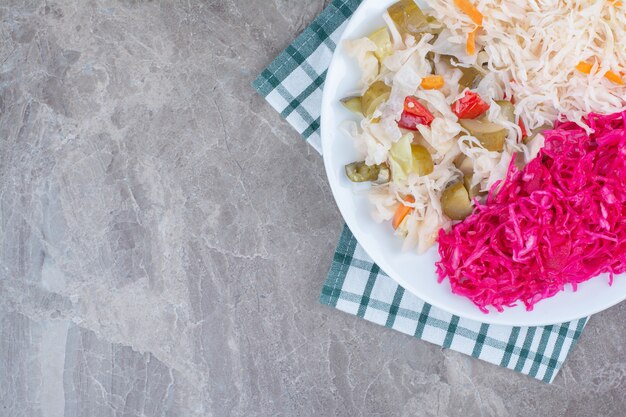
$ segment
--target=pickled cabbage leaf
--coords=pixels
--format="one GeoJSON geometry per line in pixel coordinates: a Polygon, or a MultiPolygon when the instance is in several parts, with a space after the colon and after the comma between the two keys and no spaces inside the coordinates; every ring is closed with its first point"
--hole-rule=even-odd
{"type": "Polygon", "coordinates": [[[392,173],[392,178],[395,183],[406,181],[407,177],[413,171],[413,159],[411,146],[413,135],[410,133],[405,135],[397,142],[392,145],[389,153],[389,157],[392,173]]]}
{"type": "Polygon", "coordinates": [[[375,81],[379,73],[379,62],[375,54],[378,49],[376,43],[366,37],[358,39],[345,41],[344,46],[348,55],[355,58],[362,72],[360,83],[361,88],[367,87],[375,81]]]}

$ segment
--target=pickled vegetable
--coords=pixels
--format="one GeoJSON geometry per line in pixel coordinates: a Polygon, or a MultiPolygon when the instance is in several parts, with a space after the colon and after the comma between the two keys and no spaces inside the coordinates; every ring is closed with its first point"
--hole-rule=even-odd
{"type": "Polygon", "coordinates": [[[483,100],[478,93],[470,91],[466,91],[463,97],[458,99],[452,104],[451,108],[454,114],[460,119],[475,119],[487,112],[491,106],[483,100]]]}
{"type": "Polygon", "coordinates": [[[539,134],[545,131],[546,130],[551,129],[551,125],[545,124],[538,128],[534,129],[525,136],[522,141],[525,144],[527,144],[533,140],[539,134]]]}
{"type": "Polygon", "coordinates": [[[420,125],[425,125],[425,121],[424,118],[405,112],[403,112],[398,122],[398,126],[403,129],[409,130],[417,132],[420,125]]]}
{"type": "Polygon", "coordinates": [[[463,220],[472,213],[472,204],[467,190],[462,182],[458,182],[451,185],[442,193],[441,202],[442,210],[446,216],[453,220],[463,220]]]}
{"type": "Polygon", "coordinates": [[[363,115],[362,104],[362,98],[360,97],[348,97],[341,100],[342,104],[349,110],[357,114],[363,115]]]}
{"type": "Polygon", "coordinates": [[[389,158],[393,174],[393,179],[399,181],[404,181],[409,174],[415,173],[420,176],[424,176],[432,173],[434,169],[434,165],[431,154],[424,146],[416,144],[412,144],[413,135],[409,133],[401,138],[399,141],[393,144],[389,152],[389,158]]]}
{"type": "Polygon", "coordinates": [[[444,78],[442,76],[438,75],[431,75],[423,78],[420,87],[427,90],[438,89],[442,88],[445,84],[444,78]]]}
{"type": "Polygon", "coordinates": [[[398,30],[403,34],[418,35],[425,32],[435,34],[441,32],[441,25],[436,19],[430,16],[426,16],[417,5],[414,0],[402,0],[387,9],[389,15],[395,24],[398,30]]]}
{"type": "Polygon", "coordinates": [[[462,119],[458,121],[464,129],[465,129],[480,142],[483,147],[488,150],[491,151],[501,152],[504,148],[504,144],[508,133],[507,129],[498,124],[486,121],[471,119],[462,119]]]}
{"type": "Polygon", "coordinates": [[[392,145],[389,151],[389,159],[392,171],[393,180],[400,182],[406,180],[407,176],[412,172],[413,163],[413,159],[411,143],[413,139],[413,135],[409,133],[405,135],[398,141],[392,145]]]}
{"type": "Polygon", "coordinates": [[[390,35],[386,27],[371,33],[368,38],[373,41],[376,45],[377,49],[374,53],[380,63],[387,57],[393,54],[393,47],[390,35]]]}
{"type": "Polygon", "coordinates": [[[520,129],[521,133],[522,139],[526,138],[528,135],[528,133],[525,126],[525,123],[524,123],[522,118],[519,118],[518,125],[520,129]]]}
{"type": "Polygon", "coordinates": [[[423,125],[430,126],[435,117],[427,108],[420,103],[416,97],[409,96],[405,98],[404,109],[398,122],[399,127],[414,131],[418,131],[418,126],[423,125]]]}
{"type": "Polygon", "coordinates": [[[416,173],[420,176],[424,176],[429,174],[433,172],[434,168],[434,164],[431,155],[427,149],[423,146],[415,144],[411,144],[411,151],[413,160],[413,164],[412,171],[416,173]]]}
{"type": "Polygon", "coordinates": [[[363,161],[358,162],[354,162],[345,166],[345,172],[347,177],[353,182],[361,182],[374,181],[378,180],[381,169],[381,165],[368,165],[363,161]]]}
{"type": "MultiPolygon", "coordinates": [[[[414,210],[411,206],[400,204],[396,210],[392,221],[392,225],[394,229],[398,229],[398,228],[404,220],[409,214],[410,212],[414,210]]],[[[415,197],[409,195],[405,197],[404,201],[410,203],[415,203],[415,197]]]]}
{"type": "Polygon", "coordinates": [[[514,105],[509,101],[503,100],[499,100],[495,102],[500,106],[502,116],[508,121],[512,123],[516,122],[515,121],[515,110],[514,105]]]}
{"type": "Polygon", "coordinates": [[[472,159],[468,158],[466,155],[462,154],[455,159],[454,164],[465,176],[472,175],[473,173],[474,168],[472,159]]]}
{"type": "Polygon", "coordinates": [[[478,184],[472,187],[471,182],[472,184],[473,174],[469,174],[464,176],[463,184],[468,193],[470,200],[472,200],[476,197],[481,195],[480,191],[480,187],[478,184]]]}
{"type": "Polygon", "coordinates": [[[387,183],[391,181],[391,171],[388,165],[386,164],[382,164],[380,165],[379,166],[379,172],[378,177],[376,180],[372,181],[377,184],[383,184],[387,183]]]}
{"type": "Polygon", "coordinates": [[[379,106],[384,102],[389,99],[391,91],[391,87],[387,85],[382,81],[376,81],[370,86],[363,96],[361,102],[363,113],[367,118],[371,117],[379,106]]]}
{"type": "MultiPolygon", "coordinates": [[[[485,73],[485,72],[474,66],[468,67],[459,66],[457,58],[451,55],[439,55],[439,59],[444,62],[448,64],[451,68],[456,68],[462,72],[462,76],[459,81],[459,85],[463,88],[460,89],[467,88],[472,89],[479,83],[485,73]]],[[[433,56],[434,59],[434,53],[433,56]]]]}
{"type": "Polygon", "coordinates": [[[483,75],[481,71],[474,67],[457,67],[463,74],[459,81],[459,85],[466,88],[473,88],[479,82],[483,75]]]}

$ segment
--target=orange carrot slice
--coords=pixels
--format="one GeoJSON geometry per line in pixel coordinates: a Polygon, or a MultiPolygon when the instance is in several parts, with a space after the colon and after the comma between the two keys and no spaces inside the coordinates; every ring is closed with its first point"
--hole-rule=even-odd
{"type": "Polygon", "coordinates": [[[576,65],[576,69],[580,72],[586,74],[590,74],[593,65],[587,62],[581,61],[576,65]]]}
{"type": "Polygon", "coordinates": [[[476,7],[468,0],[454,0],[455,5],[464,13],[468,15],[473,22],[477,25],[482,25],[483,17],[482,13],[480,13],[476,7]]]}
{"type": "Polygon", "coordinates": [[[609,72],[605,73],[604,77],[616,84],[620,85],[624,85],[624,82],[621,76],[612,71],[607,71],[609,72]]]}
{"type": "Polygon", "coordinates": [[[481,27],[477,26],[474,30],[469,33],[468,36],[466,46],[466,50],[468,55],[474,55],[475,51],[475,37],[476,31],[481,27]]]}
{"type": "MultiPolygon", "coordinates": [[[[604,77],[613,82],[620,85],[624,85],[624,82],[621,76],[610,70],[605,73],[604,77]]],[[[582,61],[577,64],[576,69],[580,72],[586,74],[590,74],[593,67],[593,65],[587,62],[582,61]]]]}
{"type": "MultiPolygon", "coordinates": [[[[401,205],[397,208],[392,221],[392,225],[394,229],[397,229],[406,217],[413,209],[413,207],[407,206],[403,204],[399,204],[401,205]]],[[[405,197],[404,201],[410,203],[414,203],[415,201],[414,197],[410,195],[405,197]]]]}
{"type": "Polygon", "coordinates": [[[483,15],[478,10],[469,0],[454,0],[454,4],[464,13],[470,17],[470,18],[477,26],[473,31],[468,34],[466,46],[466,50],[469,55],[473,55],[475,52],[475,37],[477,29],[482,26],[483,19],[483,15]]]}
{"type": "Polygon", "coordinates": [[[429,90],[442,88],[444,86],[445,82],[442,76],[438,75],[430,75],[432,76],[427,76],[422,79],[421,86],[424,90],[425,89],[429,90]]]}

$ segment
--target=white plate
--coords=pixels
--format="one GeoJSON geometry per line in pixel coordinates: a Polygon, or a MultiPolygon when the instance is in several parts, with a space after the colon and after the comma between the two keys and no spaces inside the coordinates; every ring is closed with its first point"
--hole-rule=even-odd
{"type": "MultiPolygon", "coordinates": [[[[368,255],[391,277],[407,290],[434,306],[460,316],[487,323],[520,326],[530,326],[562,323],[590,315],[610,307],[626,298],[626,280],[621,276],[616,278],[613,286],[609,286],[607,276],[597,277],[579,286],[577,293],[569,289],[554,297],[540,302],[528,313],[523,305],[507,309],[502,313],[494,312],[484,314],[466,298],[452,294],[448,280],[438,285],[434,264],[439,258],[435,247],[421,257],[414,252],[401,252],[401,240],[394,236],[390,223],[376,224],[370,216],[371,207],[364,193],[355,193],[355,188],[345,176],[343,166],[356,160],[356,152],[350,138],[340,131],[340,123],[354,116],[340,104],[340,100],[356,90],[360,74],[358,67],[346,54],[340,41],[335,53],[325,82],[321,118],[321,131],[324,160],[327,174],[337,204],[347,224],[368,255]]],[[[346,28],[342,40],[362,37],[383,26],[382,14],[386,8],[398,0],[365,0],[354,14],[346,28]]]]}

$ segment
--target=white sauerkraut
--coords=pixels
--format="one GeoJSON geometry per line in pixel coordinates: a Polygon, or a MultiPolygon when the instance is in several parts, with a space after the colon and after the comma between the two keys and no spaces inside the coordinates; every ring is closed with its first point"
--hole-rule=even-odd
{"type": "MultiPolygon", "coordinates": [[[[626,61],[626,50],[621,43],[626,35],[626,8],[615,1],[561,0],[471,0],[484,17],[483,28],[476,35],[477,49],[484,48],[490,72],[489,77],[497,78],[498,83],[509,96],[513,95],[517,101],[516,110],[530,130],[552,124],[556,120],[568,119],[584,126],[583,117],[590,112],[615,113],[623,109],[626,103],[626,89],[604,78],[607,71],[621,72],[626,61]],[[582,61],[597,65],[589,76],[576,70],[576,65],[582,61]]],[[[451,34],[440,42],[452,49],[456,48],[448,44],[455,44],[461,59],[468,32],[475,26],[453,1],[443,0],[433,0],[428,3],[432,7],[431,14],[444,23],[451,34]]],[[[479,88],[481,96],[485,93],[479,88]]]]}
{"type": "Polygon", "coordinates": [[[584,115],[590,112],[612,113],[623,109],[626,98],[626,89],[603,77],[608,70],[619,73],[626,58],[626,48],[621,48],[617,40],[626,39],[626,13],[612,2],[580,0],[476,0],[472,2],[484,16],[482,28],[476,33],[476,54],[468,55],[466,51],[467,34],[476,26],[451,0],[431,0],[429,13],[446,27],[437,36],[426,33],[416,36],[402,34],[388,14],[383,17],[388,26],[393,52],[380,61],[375,56],[376,44],[368,38],[347,41],[347,50],[357,61],[362,71],[360,88],[363,94],[374,81],[383,81],[392,88],[389,97],[373,114],[358,122],[348,122],[345,128],[354,141],[360,158],[370,165],[388,163],[396,178],[387,184],[373,185],[369,193],[373,218],[380,222],[391,220],[400,203],[414,208],[395,232],[404,239],[404,249],[415,248],[421,253],[434,245],[439,229],[448,228],[454,223],[443,213],[440,201],[443,191],[451,184],[463,180],[464,174],[455,163],[462,157],[464,168],[472,171],[470,186],[484,193],[504,177],[514,155],[525,161],[535,158],[545,139],[536,131],[552,126],[555,120],[565,118],[582,124],[584,115]],[[489,151],[461,125],[450,106],[468,90],[459,83],[464,73],[458,68],[472,66],[483,73],[473,90],[490,106],[484,118],[503,127],[508,133],[502,152],[489,151]],[[406,174],[392,158],[394,144],[402,143],[405,150],[406,131],[397,126],[407,96],[415,96],[435,117],[431,124],[418,126],[411,142],[424,146],[432,156],[435,169],[428,175],[406,174]],[[444,86],[436,91],[420,88],[423,79],[433,73],[444,77],[444,86]],[[505,114],[497,101],[515,98],[515,121],[505,114]],[[590,75],[585,75],[575,68],[580,60],[595,63],[590,75]],[[531,137],[523,143],[519,120],[526,126],[531,137]],[[414,197],[415,202],[406,202],[406,196],[414,197]]]}

